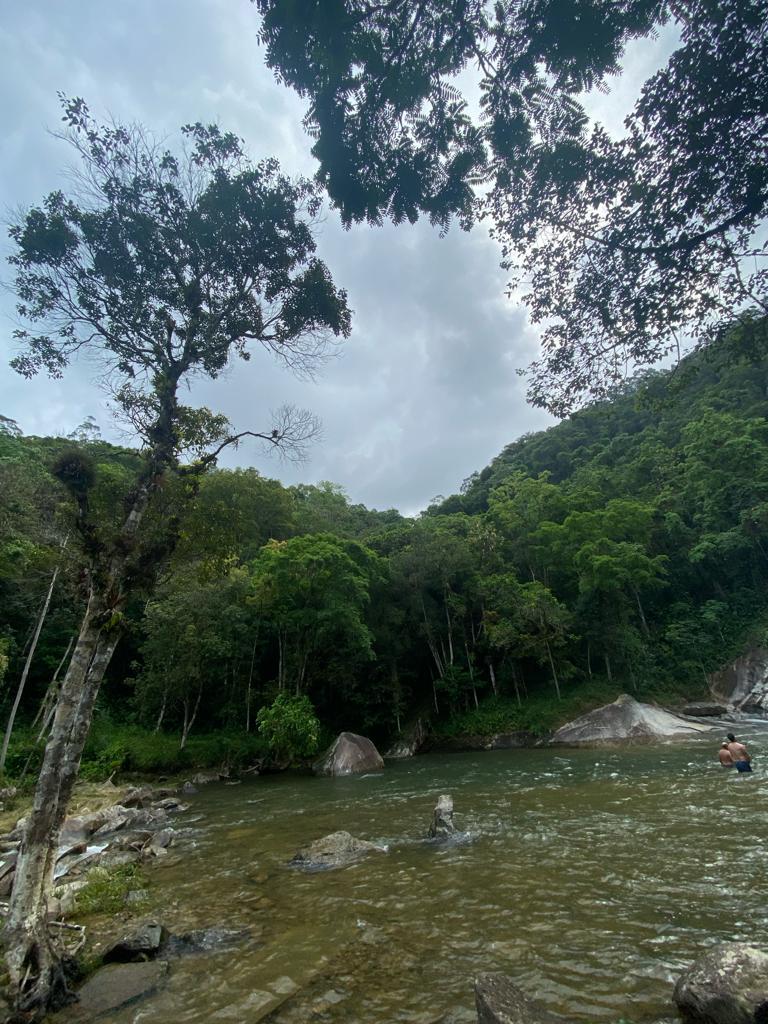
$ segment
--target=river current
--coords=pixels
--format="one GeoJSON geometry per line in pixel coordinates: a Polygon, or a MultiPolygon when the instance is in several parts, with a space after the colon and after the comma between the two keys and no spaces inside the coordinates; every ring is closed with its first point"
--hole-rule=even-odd
{"type": "Polygon", "coordinates": [[[167,987],[152,999],[111,1017],[112,1024],[200,1024],[204,1022],[368,1024],[468,1024],[475,1021],[472,979],[481,970],[502,970],[551,1010],[596,1021],[645,1021],[673,1015],[670,990],[679,971],[714,941],[765,935],[768,919],[768,732],[740,729],[756,756],[756,772],[744,778],[720,768],[715,759],[721,733],[691,743],[606,750],[531,749],[421,757],[388,765],[383,773],[339,779],[272,775],[235,785],[210,785],[191,799],[190,811],[176,820],[178,862],[151,872],[153,912],[174,931],[216,925],[250,930],[252,938],[240,947],[174,961],[167,987]],[[307,874],[286,865],[298,847],[340,828],[389,848],[345,869],[307,874]],[[454,796],[456,826],[470,834],[466,842],[442,847],[423,841],[439,794],[454,796]]]}

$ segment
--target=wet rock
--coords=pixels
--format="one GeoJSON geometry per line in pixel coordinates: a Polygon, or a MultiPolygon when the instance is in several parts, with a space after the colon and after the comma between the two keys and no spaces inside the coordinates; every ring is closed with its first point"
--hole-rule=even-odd
{"type": "Polygon", "coordinates": [[[219,781],[220,777],[218,772],[200,772],[193,776],[191,781],[193,785],[198,786],[205,785],[210,783],[219,781]]]}
{"type": "Polygon", "coordinates": [[[367,841],[358,839],[345,831],[339,831],[314,842],[296,852],[290,863],[307,870],[321,870],[345,866],[372,852],[387,852],[386,848],[367,841]]]}
{"type": "Polygon", "coordinates": [[[0,865],[0,898],[5,898],[10,895],[12,888],[16,864],[18,857],[18,851],[11,851],[5,854],[0,865]]]}
{"type": "Polygon", "coordinates": [[[252,938],[252,933],[250,929],[235,929],[220,927],[211,927],[191,931],[178,935],[172,935],[168,937],[163,947],[163,956],[183,956],[215,952],[232,948],[243,944],[252,938]]]}
{"type": "Polygon", "coordinates": [[[727,713],[727,707],[721,704],[708,702],[696,702],[685,705],[681,710],[682,715],[697,717],[720,717],[727,713]]]}
{"type": "Polygon", "coordinates": [[[143,786],[141,787],[134,787],[126,792],[121,802],[124,807],[129,808],[144,808],[149,807],[152,801],[159,796],[151,786],[143,786]]]}
{"type": "Polygon", "coordinates": [[[61,1015],[61,1021],[92,1021],[123,1008],[156,992],[164,982],[168,972],[168,963],[163,961],[107,965],[95,973],[78,991],[79,1002],[61,1015]]]}
{"type": "Polygon", "coordinates": [[[710,691],[714,697],[747,713],[765,713],[768,709],[768,648],[757,646],[746,650],[744,654],[729,665],[709,676],[710,691]]]}
{"type": "Polygon", "coordinates": [[[172,843],[176,833],[171,829],[164,829],[152,836],[150,844],[151,847],[162,848],[168,848],[172,843]]]}
{"type": "Polygon", "coordinates": [[[620,742],[646,742],[688,737],[711,730],[714,726],[687,720],[651,705],[640,703],[625,693],[612,703],[581,716],[557,730],[552,738],[552,743],[574,745],[620,742]]]}
{"type": "Polygon", "coordinates": [[[180,813],[189,809],[189,805],[184,803],[177,797],[173,796],[169,796],[157,801],[153,802],[152,809],[156,811],[175,812],[180,813]]]}
{"type": "Polygon", "coordinates": [[[317,761],[313,767],[314,772],[320,775],[341,776],[356,773],[375,771],[384,768],[383,760],[372,741],[365,737],[349,732],[341,732],[337,738],[322,758],[317,761]]]}
{"type": "Polygon", "coordinates": [[[456,830],[453,820],[453,801],[450,795],[444,794],[439,797],[437,804],[434,809],[433,816],[428,832],[429,838],[446,838],[455,834],[456,830]]]}
{"type": "Polygon", "coordinates": [[[521,989],[505,975],[500,973],[483,973],[475,980],[475,995],[478,1018],[478,1024],[564,1024],[564,1019],[549,1012],[523,993],[521,989]]]}
{"type": "Polygon", "coordinates": [[[181,788],[181,793],[184,795],[194,795],[198,793],[198,788],[192,781],[188,780],[184,782],[181,788]]]}
{"type": "Polygon", "coordinates": [[[488,749],[503,749],[526,748],[535,746],[539,741],[538,737],[527,731],[520,730],[510,732],[494,734],[487,745],[488,749]]]}
{"type": "Polygon", "coordinates": [[[737,943],[722,943],[709,950],[681,975],[675,986],[673,997],[683,1018],[691,1024],[764,1024],[768,1017],[768,952],[762,949],[737,943]]]}
{"type": "Polygon", "coordinates": [[[426,728],[423,720],[419,718],[406,726],[400,736],[383,756],[388,759],[402,759],[414,757],[426,739],[426,728]]]}
{"type": "Polygon", "coordinates": [[[162,925],[155,923],[147,923],[130,933],[123,936],[107,949],[103,956],[104,963],[128,963],[153,959],[157,956],[164,940],[167,936],[167,932],[162,925]]]}

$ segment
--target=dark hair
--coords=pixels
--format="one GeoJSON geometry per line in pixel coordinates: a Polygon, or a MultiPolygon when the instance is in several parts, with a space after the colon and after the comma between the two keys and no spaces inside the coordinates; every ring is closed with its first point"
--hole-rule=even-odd
{"type": "Polygon", "coordinates": [[[736,742],[736,738],[734,734],[731,732],[727,734],[727,739],[732,742],[736,742]]]}

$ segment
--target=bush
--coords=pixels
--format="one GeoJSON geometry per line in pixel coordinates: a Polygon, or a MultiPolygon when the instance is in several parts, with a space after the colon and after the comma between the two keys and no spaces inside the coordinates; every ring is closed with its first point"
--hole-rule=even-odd
{"type": "Polygon", "coordinates": [[[284,692],[277,695],[271,706],[265,706],[260,709],[257,716],[259,732],[276,758],[293,761],[313,756],[319,750],[320,724],[309,698],[305,696],[291,696],[284,692]]]}
{"type": "Polygon", "coordinates": [[[96,867],[89,872],[86,885],[76,893],[74,916],[99,913],[112,914],[123,909],[129,891],[143,888],[146,884],[146,878],[136,864],[128,864],[110,868],[96,867]]]}

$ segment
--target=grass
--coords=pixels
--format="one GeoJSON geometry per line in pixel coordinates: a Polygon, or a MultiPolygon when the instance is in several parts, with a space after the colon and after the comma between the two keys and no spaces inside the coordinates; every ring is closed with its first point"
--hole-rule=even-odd
{"type": "Polygon", "coordinates": [[[146,878],[137,864],[127,864],[111,868],[95,867],[89,872],[87,883],[75,896],[75,906],[73,916],[77,917],[95,914],[114,914],[125,908],[127,894],[131,891],[144,888],[147,883],[146,878]]]}

